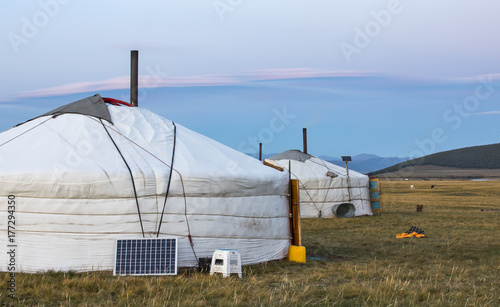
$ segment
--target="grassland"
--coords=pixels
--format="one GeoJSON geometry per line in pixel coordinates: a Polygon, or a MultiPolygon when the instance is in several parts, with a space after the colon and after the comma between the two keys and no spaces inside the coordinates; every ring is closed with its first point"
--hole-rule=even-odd
{"type": "Polygon", "coordinates": [[[376,175],[377,177],[387,179],[397,179],[406,178],[417,179],[432,178],[444,180],[457,179],[486,178],[500,178],[500,169],[474,169],[450,167],[430,165],[423,165],[419,166],[414,166],[403,168],[399,170],[376,175]]]}
{"type": "Polygon", "coordinates": [[[154,277],[113,277],[110,272],[74,273],[17,274],[17,299],[7,298],[7,274],[3,274],[0,296],[3,305],[69,306],[74,305],[161,306],[248,305],[253,306],[300,305],[362,306],[500,306],[500,212],[481,212],[481,208],[500,209],[500,181],[479,182],[463,181],[382,181],[383,197],[383,211],[380,216],[339,219],[304,219],[302,232],[309,259],[303,264],[289,262],[285,260],[244,267],[242,280],[233,276],[225,280],[218,274],[214,276],[191,270],[182,271],[178,276],[154,277]],[[424,230],[429,238],[395,239],[396,234],[405,231],[413,225],[424,230]],[[422,213],[416,213],[416,204],[425,205],[422,213]],[[411,184],[417,185],[415,190],[408,189],[411,184]]]}

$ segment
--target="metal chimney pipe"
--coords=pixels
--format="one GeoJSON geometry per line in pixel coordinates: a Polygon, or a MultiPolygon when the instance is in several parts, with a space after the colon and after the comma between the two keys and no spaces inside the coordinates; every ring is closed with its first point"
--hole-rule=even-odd
{"type": "Polygon", "coordinates": [[[307,153],[307,128],[303,128],[303,151],[306,155],[307,153]]]}
{"type": "Polygon", "coordinates": [[[131,50],[131,66],[130,87],[130,103],[135,106],[138,106],[138,50],[131,50]]]}
{"type": "Polygon", "coordinates": [[[262,143],[259,143],[259,160],[262,161],[262,143]]]}

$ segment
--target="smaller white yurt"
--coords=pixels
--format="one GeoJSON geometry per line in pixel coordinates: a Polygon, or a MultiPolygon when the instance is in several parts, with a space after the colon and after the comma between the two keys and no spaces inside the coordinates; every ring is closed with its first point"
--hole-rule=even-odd
{"type": "Polygon", "coordinates": [[[301,217],[306,218],[327,218],[335,216],[343,217],[350,216],[355,216],[372,215],[369,187],[369,177],[356,171],[349,170],[349,178],[348,178],[346,169],[311,155],[302,152],[298,150],[289,150],[282,153],[275,155],[268,159],[273,163],[278,165],[284,168],[291,173],[291,179],[299,179],[300,209],[301,217]]]}

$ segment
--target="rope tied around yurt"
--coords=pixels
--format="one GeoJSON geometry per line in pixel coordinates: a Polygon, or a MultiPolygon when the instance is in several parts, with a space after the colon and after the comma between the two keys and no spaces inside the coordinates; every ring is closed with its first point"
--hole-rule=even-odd
{"type": "MultiPolygon", "coordinates": [[[[314,206],[318,213],[318,218],[321,218],[324,204],[325,203],[329,192],[332,188],[333,177],[331,179],[323,200],[321,208],[319,208],[317,203],[314,200],[304,183],[300,180],[298,176],[291,172],[291,165],[289,165],[288,170],[291,174],[295,176],[299,181],[299,184],[302,185],[302,188],[309,198],[313,206],[314,206]]],[[[323,166],[330,171],[333,171],[328,168],[328,167],[323,161],[322,164],[321,164],[317,162],[312,159],[310,159],[311,162],[321,166],[323,166]]]]}
{"type": "Polygon", "coordinates": [[[199,259],[196,254],[194,247],[194,243],[191,234],[189,222],[187,214],[187,202],[184,185],[183,179],[181,175],[177,172],[179,175],[182,187],[183,193],[184,202],[185,206],[185,216],[188,233],[188,238],[190,242],[191,248],[195,257],[196,262],[197,260],[198,266],[201,266],[200,263],[199,259]]]}
{"type": "Polygon", "coordinates": [[[137,193],[132,171],[129,166],[126,160],[109,132],[105,125],[102,121],[102,119],[99,119],[102,125],[118,152],[125,164],[128,170],[131,177],[131,180],[133,188],[135,198],[137,207],[140,224],[143,237],[145,237],[141,214],[139,204],[137,193]]]}
{"type": "Polygon", "coordinates": [[[165,196],[163,207],[158,227],[157,237],[159,237],[161,227],[165,210],[168,196],[171,182],[175,154],[176,144],[176,126],[174,122],[172,122],[173,128],[173,145],[171,162],[170,167],[169,177],[166,191],[165,196]]]}
{"type": "Polygon", "coordinates": [[[291,170],[291,166],[289,166],[288,171],[298,180],[300,185],[302,185],[303,189],[309,197],[313,205],[319,213],[320,212],[322,211],[319,209],[314,201],[313,197],[312,197],[302,181],[300,180],[298,176],[294,174],[291,170]]]}
{"type": "Polygon", "coordinates": [[[38,127],[48,121],[54,118],[55,118],[55,116],[51,116],[51,117],[36,125],[21,133],[17,135],[12,138],[1,144],[0,143],[0,147],[8,143],[21,136],[38,127]]]}
{"type": "MultiPolygon", "coordinates": [[[[190,229],[189,222],[187,215],[187,198],[183,178],[179,171],[173,168],[173,165],[169,165],[161,159],[141,146],[112,127],[108,127],[112,130],[123,137],[130,142],[150,155],[168,167],[173,171],[178,174],[180,179],[183,193],[183,197],[185,206],[185,215],[188,232],[187,238],[189,240],[194,256],[199,265],[199,260],[195,251],[193,238],[192,238],[190,229]]],[[[141,228],[142,226],[142,219],[141,221],[141,228]]],[[[104,123],[100,122],[104,125],[104,123]]],[[[108,134],[109,136],[109,131],[108,134]]]]}
{"type": "MultiPolygon", "coordinates": [[[[319,217],[321,217],[323,208],[325,203],[327,199],[328,194],[331,188],[331,187],[334,177],[330,177],[330,181],[328,185],[327,192],[326,190],[325,196],[323,200],[323,206],[322,204],[321,209],[319,212],[319,217]]],[[[333,171],[331,170],[330,170],[324,161],[321,160],[322,164],[317,163],[317,162],[312,159],[311,158],[311,162],[315,163],[321,166],[323,166],[329,171],[333,171]]]]}

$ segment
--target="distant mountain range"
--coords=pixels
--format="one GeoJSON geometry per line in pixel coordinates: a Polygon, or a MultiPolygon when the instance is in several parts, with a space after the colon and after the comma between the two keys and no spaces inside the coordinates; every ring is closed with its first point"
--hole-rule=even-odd
{"type": "MultiPolygon", "coordinates": [[[[360,154],[358,155],[352,156],[352,160],[349,164],[349,169],[354,170],[361,173],[367,173],[377,171],[399,163],[409,159],[405,157],[382,157],[372,154],[360,154]]],[[[339,158],[323,155],[317,157],[339,166],[345,167],[345,162],[343,162],[339,156],[339,158]]],[[[263,154],[264,159],[267,159],[275,155],[277,153],[273,153],[269,154],[263,154]]],[[[247,154],[255,158],[258,158],[258,155],[252,154],[247,154]]]]}
{"type": "MultiPolygon", "coordinates": [[[[367,173],[372,172],[383,169],[408,160],[408,157],[382,157],[372,154],[361,154],[352,156],[352,161],[348,163],[348,168],[361,173],[367,173]]],[[[327,156],[319,156],[319,158],[340,166],[345,166],[345,162],[342,161],[341,158],[335,158],[327,156]]]]}
{"type": "MultiPolygon", "coordinates": [[[[392,177],[433,178],[475,178],[500,177],[500,143],[495,144],[469,147],[441,152],[410,160],[406,157],[382,157],[372,154],[360,154],[352,157],[352,161],[349,164],[349,169],[367,174],[385,177],[392,177]]],[[[345,163],[339,158],[324,155],[320,155],[319,158],[340,166],[345,167],[345,163]]],[[[263,155],[265,159],[272,157],[275,153],[263,155]]],[[[258,158],[255,154],[250,156],[258,158]]]]}

